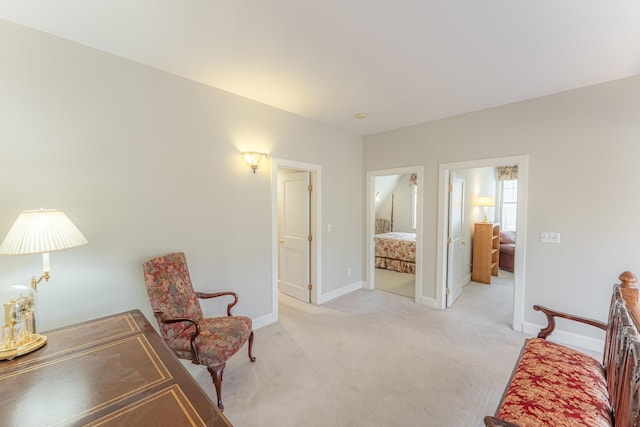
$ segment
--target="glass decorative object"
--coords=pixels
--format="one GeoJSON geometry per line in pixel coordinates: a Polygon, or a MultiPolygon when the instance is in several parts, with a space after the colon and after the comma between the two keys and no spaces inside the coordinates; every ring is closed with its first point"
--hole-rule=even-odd
{"type": "Polygon", "coordinates": [[[41,347],[46,343],[46,337],[37,333],[36,328],[35,310],[36,306],[36,293],[34,289],[29,286],[15,285],[0,291],[0,301],[3,305],[3,324],[0,329],[0,360],[12,359],[15,357],[28,353],[41,347]]]}

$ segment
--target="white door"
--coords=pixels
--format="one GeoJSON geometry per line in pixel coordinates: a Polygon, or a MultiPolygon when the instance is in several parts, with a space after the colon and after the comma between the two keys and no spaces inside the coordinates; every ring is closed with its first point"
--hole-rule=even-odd
{"type": "Polygon", "coordinates": [[[280,246],[279,265],[279,289],[284,293],[305,302],[310,302],[310,291],[309,287],[310,281],[310,195],[309,190],[310,176],[309,172],[298,172],[294,173],[278,173],[278,182],[279,226],[278,230],[280,246]]]}
{"type": "Polygon", "coordinates": [[[448,254],[447,263],[447,289],[446,304],[450,308],[462,293],[462,249],[463,241],[462,228],[464,209],[463,203],[464,197],[464,181],[452,171],[450,176],[449,207],[448,254]]]}

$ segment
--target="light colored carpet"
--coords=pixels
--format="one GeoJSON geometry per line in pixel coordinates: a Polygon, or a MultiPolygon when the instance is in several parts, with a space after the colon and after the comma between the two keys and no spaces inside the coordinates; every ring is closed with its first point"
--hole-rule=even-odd
{"type": "MultiPolygon", "coordinates": [[[[254,346],[255,363],[249,362],[244,348],[228,362],[224,375],[223,390],[225,414],[235,427],[272,426],[284,427],[293,426],[423,426],[454,427],[482,426],[482,416],[494,413],[521,347],[525,336],[510,329],[512,284],[510,280],[494,278],[492,285],[468,284],[454,307],[442,312],[416,304],[407,298],[380,291],[357,291],[320,306],[305,304],[280,294],[280,321],[256,331],[254,346]]],[[[184,361],[185,365],[205,391],[215,400],[215,391],[207,370],[184,361]]]]}
{"type": "Polygon", "coordinates": [[[379,268],[375,268],[375,287],[377,289],[408,297],[414,300],[415,298],[415,274],[403,273],[379,268]]]}

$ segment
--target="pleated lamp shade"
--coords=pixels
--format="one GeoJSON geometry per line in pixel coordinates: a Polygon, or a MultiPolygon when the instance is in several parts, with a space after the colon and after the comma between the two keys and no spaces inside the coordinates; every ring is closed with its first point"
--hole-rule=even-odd
{"type": "Polygon", "coordinates": [[[87,244],[87,240],[66,215],[60,210],[25,210],[20,214],[3,241],[0,245],[0,255],[17,255],[47,253],[81,246],[87,244]]]}

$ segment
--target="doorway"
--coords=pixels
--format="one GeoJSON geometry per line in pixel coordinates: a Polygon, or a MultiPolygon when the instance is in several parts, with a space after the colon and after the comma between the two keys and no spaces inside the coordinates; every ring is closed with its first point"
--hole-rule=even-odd
{"type": "Polygon", "coordinates": [[[439,197],[437,249],[437,268],[436,304],[438,308],[445,309],[447,305],[446,296],[447,292],[448,260],[448,238],[450,210],[454,208],[449,203],[449,184],[453,171],[460,169],[482,168],[509,165],[518,165],[518,181],[517,228],[520,232],[516,243],[513,295],[513,310],[512,329],[522,332],[524,311],[524,268],[526,240],[526,226],[528,171],[528,155],[441,164],[439,174],[439,197]]]}
{"type": "Polygon", "coordinates": [[[308,301],[313,304],[318,304],[321,293],[321,258],[320,254],[321,242],[321,221],[320,217],[321,207],[321,167],[317,165],[281,159],[272,158],[272,175],[271,179],[272,203],[272,322],[276,322],[278,318],[279,285],[281,269],[285,268],[289,270],[284,276],[294,293],[296,298],[308,301]],[[286,208],[282,205],[284,188],[282,184],[287,181],[291,184],[292,194],[300,194],[300,185],[309,186],[305,202],[297,204],[287,213],[286,208]],[[288,221],[293,231],[285,240],[282,235],[283,219],[285,213],[290,217],[288,221]],[[300,238],[301,231],[305,226],[311,233],[302,242],[300,238]],[[303,289],[299,289],[301,278],[309,278],[308,282],[303,289]],[[284,251],[286,242],[290,238],[290,251],[284,251]],[[307,202],[307,210],[300,208],[307,202]],[[301,179],[306,179],[305,183],[301,185],[301,179]]]}
{"type": "MultiPolygon", "coordinates": [[[[399,225],[408,231],[415,229],[415,260],[413,288],[413,300],[417,302],[421,300],[422,266],[422,224],[423,176],[423,166],[416,166],[367,172],[366,239],[366,264],[367,279],[365,289],[376,289],[376,259],[374,239],[376,232],[376,204],[381,202],[384,197],[395,211],[394,197],[389,194],[385,196],[381,190],[376,190],[377,180],[386,181],[389,176],[404,176],[409,177],[414,174],[415,187],[407,188],[409,195],[415,190],[415,196],[410,196],[414,200],[408,202],[406,210],[412,210],[414,214],[405,217],[399,225]],[[377,202],[376,197],[377,192],[381,193],[377,202]]],[[[387,208],[389,218],[377,218],[392,220],[391,209],[387,208]]]]}

